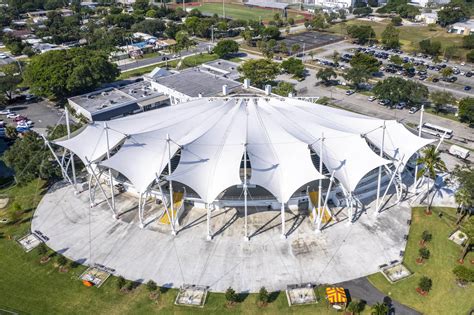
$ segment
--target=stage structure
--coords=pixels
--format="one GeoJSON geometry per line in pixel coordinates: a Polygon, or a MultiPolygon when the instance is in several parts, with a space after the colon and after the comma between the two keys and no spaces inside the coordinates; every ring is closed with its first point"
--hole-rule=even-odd
{"type": "Polygon", "coordinates": [[[76,155],[84,164],[89,174],[89,191],[91,207],[95,204],[95,186],[104,196],[113,216],[117,217],[114,195],[114,186],[121,185],[138,196],[139,202],[138,210],[140,226],[144,226],[144,206],[148,197],[153,194],[163,201],[166,210],[160,221],[169,224],[171,233],[176,234],[185,201],[207,208],[207,238],[213,237],[210,229],[211,211],[226,202],[225,191],[232,189],[242,189],[245,220],[244,237],[248,241],[247,217],[249,187],[258,187],[272,195],[272,208],[278,207],[281,212],[281,237],[286,237],[285,208],[305,197],[309,204],[310,217],[316,231],[320,231],[322,222],[329,220],[333,215],[329,206],[330,193],[335,187],[343,193],[350,224],[354,221],[354,208],[364,206],[354,191],[368,173],[377,175],[375,215],[380,212],[390,187],[395,187],[398,199],[403,195],[402,174],[410,158],[422,148],[434,141],[413,134],[397,121],[378,119],[294,98],[256,97],[199,98],[192,101],[105,122],[94,122],[73,133],[52,143],[65,149],[61,159],[47,142],[62,170],[64,178],[76,187],[76,176],[72,161],[76,155]],[[317,191],[309,191],[303,196],[295,194],[311,182],[318,182],[317,191]],[[382,187],[382,172],[389,182],[382,187]],[[317,162],[311,159],[313,154],[317,154],[317,162]],[[327,189],[323,192],[323,180],[327,189]],[[110,192],[102,187],[109,186],[110,192]]]}

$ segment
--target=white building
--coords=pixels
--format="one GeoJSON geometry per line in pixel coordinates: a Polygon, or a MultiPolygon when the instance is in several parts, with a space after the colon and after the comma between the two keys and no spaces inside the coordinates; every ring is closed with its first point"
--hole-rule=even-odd
{"type": "Polygon", "coordinates": [[[457,34],[466,35],[474,34],[474,20],[472,19],[465,22],[459,22],[454,24],[449,28],[448,32],[457,34]]]}
{"type": "Polygon", "coordinates": [[[431,4],[438,5],[442,4],[446,4],[450,2],[450,0],[411,0],[410,3],[410,4],[422,7],[426,7],[430,5],[431,4]]]}
{"type": "Polygon", "coordinates": [[[438,20],[438,17],[437,12],[433,12],[429,13],[421,13],[421,14],[416,16],[415,19],[417,22],[421,22],[427,24],[436,24],[438,20]]]}

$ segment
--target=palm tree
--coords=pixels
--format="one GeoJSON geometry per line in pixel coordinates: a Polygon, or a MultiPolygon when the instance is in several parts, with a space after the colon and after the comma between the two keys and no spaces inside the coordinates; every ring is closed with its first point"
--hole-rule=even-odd
{"type": "MultiPolygon", "coordinates": [[[[423,150],[422,155],[417,160],[418,165],[422,164],[423,166],[416,175],[418,179],[419,178],[426,175],[435,181],[436,179],[437,172],[446,171],[447,169],[445,164],[443,160],[441,159],[440,154],[434,146],[429,146],[423,150]]],[[[428,199],[430,196],[430,182],[428,179],[427,184],[427,191],[428,199]]],[[[432,200],[429,199],[428,207],[427,209],[427,213],[431,213],[431,206],[432,200]]]]}
{"type": "Polygon", "coordinates": [[[371,308],[371,315],[387,315],[388,311],[389,311],[388,306],[384,303],[379,303],[381,302],[374,304],[371,308]]]}

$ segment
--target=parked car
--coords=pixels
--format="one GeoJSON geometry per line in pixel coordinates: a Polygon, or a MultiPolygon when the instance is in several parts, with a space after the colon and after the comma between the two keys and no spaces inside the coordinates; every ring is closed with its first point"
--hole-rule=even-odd
{"type": "Polygon", "coordinates": [[[347,90],[345,94],[349,96],[355,93],[353,90],[347,90]]]}
{"type": "Polygon", "coordinates": [[[0,115],[7,115],[12,113],[10,109],[4,109],[6,110],[1,110],[0,113],[0,115]]]}
{"type": "Polygon", "coordinates": [[[419,109],[418,107],[411,107],[409,111],[410,114],[412,114],[416,113],[419,109]]]}
{"type": "Polygon", "coordinates": [[[24,126],[29,127],[33,127],[31,126],[35,123],[33,121],[29,120],[22,120],[17,122],[17,127],[24,126]]]}
{"type": "Polygon", "coordinates": [[[31,130],[27,127],[18,127],[16,128],[17,132],[21,133],[30,131],[31,130]]]}
{"type": "Polygon", "coordinates": [[[402,109],[406,107],[406,103],[405,102],[401,102],[397,104],[396,107],[398,109],[402,109]]]}
{"type": "Polygon", "coordinates": [[[7,114],[7,118],[12,119],[14,119],[20,116],[19,114],[12,112],[9,114],[7,114]]]}
{"type": "Polygon", "coordinates": [[[466,86],[465,85],[464,90],[467,91],[471,90],[471,86],[466,86]]]}
{"type": "Polygon", "coordinates": [[[28,120],[26,116],[19,115],[13,119],[15,120],[13,121],[17,122],[24,121],[24,120],[28,120]]]}
{"type": "Polygon", "coordinates": [[[385,100],[381,100],[377,103],[380,105],[386,106],[390,104],[390,101],[387,99],[383,99],[385,100]]]}
{"type": "Polygon", "coordinates": [[[372,102],[376,100],[376,97],[374,96],[370,96],[368,99],[368,101],[372,102]]]}

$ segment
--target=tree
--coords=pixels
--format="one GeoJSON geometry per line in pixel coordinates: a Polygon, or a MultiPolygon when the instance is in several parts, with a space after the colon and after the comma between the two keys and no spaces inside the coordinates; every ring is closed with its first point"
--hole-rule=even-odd
{"type": "Polygon", "coordinates": [[[422,261],[424,259],[429,259],[430,255],[430,250],[425,247],[423,247],[419,249],[419,255],[422,261]]]}
{"type": "Polygon", "coordinates": [[[155,36],[159,36],[166,28],[166,26],[164,22],[160,20],[156,19],[148,19],[137,23],[132,26],[131,30],[134,32],[140,32],[150,34],[155,36]]]}
{"type": "Polygon", "coordinates": [[[345,73],[344,78],[350,82],[351,82],[355,89],[358,89],[359,85],[367,81],[367,80],[373,75],[367,71],[368,70],[362,68],[352,67],[345,73]]]}
{"type": "Polygon", "coordinates": [[[380,67],[380,63],[376,57],[366,54],[360,53],[356,53],[353,57],[350,62],[351,67],[356,68],[362,69],[366,71],[371,74],[378,72],[380,67]]]}
{"type": "Polygon", "coordinates": [[[61,99],[73,95],[81,94],[90,91],[104,83],[113,81],[118,75],[119,71],[116,65],[109,62],[105,53],[90,50],[83,48],[75,48],[73,49],[52,51],[33,57],[30,62],[24,73],[24,78],[34,94],[50,98],[61,99]]]}
{"type": "Polygon", "coordinates": [[[438,42],[431,42],[431,40],[427,39],[426,39],[419,42],[419,45],[421,52],[428,54],[434,57],[435,56],[439,55],[441,48],[441,44],[438,42]]]}
{"type": "Polygon", "coordinates": [[[470,216],[472,217],[469,217],[468,221],[463,224],[461,231],[466,234],[467,238],[467,239],[463,245],[463,249],[461,253],[459,261],[463,262],[466,255],[471,251],[474,246],[474,217],[470,216]]]}
{"type": "Polygon", "coordinates": [[[334,50],[332,56],[331,56],[334,63],[337,64],[339,63],[340,59],[340,53],[338,51],[334,50]]]}
{"type": "Polygon", "coordinates": [[[67,260],[63,255],[59,254],[57,258],[57,262],[59,265],[60,266],[65,266],[67,264],[67,260]]]}
{"type": "Polygon", "coordinates": [[[287,19],[288,24],[290,25],[294,25],[295,23],[295,22],[294,18],[291,17],[287,19]]]}
{"type": "Polygon", "coordinates": [[[43,256],[47,254],[48,250],[45,243],[41,242],[38,246],[37,248],[37,252],[39,256],[43,256]]]}
{"type": "Polygon", "coordinates": [[[44,144],[43,139],[33,132],[27,132],[10,147],[4,154],[4,160],[6,165],[14,170],[16,182],[20,185],[26,184],[34,179],[39,177],[44,179],[48,179],[57,177],[60,175],[59,168],[53,160],[51,154],[44,144]]]}
{"type": "Polygon", "coordinates": [[[372,8],[367,6],[368,7],[361,7],[354,9],[352,13],[355,15],[360,16],[366,16],[372,13],[373,12],[372,8]]]}
{"type": "Polygon", "coordinates": [[[395,26],[400,26],[402,25],[402,21],[403,21],[401,17],[399,16],[394,16],[393,18],[392,16],[391,23],[395,26]]]}
{"type": "Polygon", "coordinates": [[[228,303],[232,303],[232,304],[237,302],[238,300],[238,296],[233,288],[229,287],[226,291],[225,293],[225,297],[228,303]]]}
{"type": "Polygon", "coordinates": [[[388,307],[385,303],[381,303],[379,302],[371,306],[371,315],[387,315],[389,311],[389,309],[388,307]]]}
{"type": "Polygon", "coordinates": [[[474,62],[474,49],[472,50],[470,50],[466,55],[466,60],[469,62],[474,62]]]}
{"type": "Polygon", "coordinates": [[[445,105],[455,103],[456,99],[452,94],[452,93],[445,91],[435,91],[430,94],[430,98],[434,106],[436,113],[439,113],[445,105]]]}
{"type": "Polygon", "coordinates": [[[262,37],[267,40],[271,39],[275,39],[275,40],[279,39],[280,35],[280,31],[278,27],[274,26],[269,26],[265,28],[264,28],[262,32],[261,33],[262,37]]]}
{"type": "Polygon", "coordinates": [[[244,77],[249,79],[258,87],[262,87],[266,84],[274,80],[280,72],[280,65],[277,63],[270,60],[264,59],[253,59],[245,62],[237,69],[244,77]]]}
{"type": "Polygon", "coordinates": [[[299,59],[295,59],[297,58],[290,57],[289,59],[285,60],[281,63],[282,69],[286,72],[293,75],[294,77],[299,78],[303,78],[304,76],[305,68],[303,62],[299,59]]]}
{"type": "Polygon", "coordinates": [[[468,97],[467,98],[463,98],[459,103],[459,107],[458,114],[460,121],[463,122],[473,125],[474,123],[474,98],[468,97]]]}
{"type": "Polygon", "coordinates": [[[180,48],[181,49],[185,49],[187,50],[193,43],[191,39],[190,40],[189,35],[187,31],[182,30],[178,32],[177,32],[175,37],[176,41],[176,46],[180,48]]]}
{"type": "Polygon", "coordinates": [[[403,60],[399,55],[395,55],[395,54],[390,57],[390,61],[394,64],[398,65],[402,65],[403,64],[403,60]]]}
{"type": "Polygon", "coordinates": [[[453,71],[454,72],[452,68],[450,67],[446,67],[442,69],[441,68],[440,72],[443,78],[447,78],[453,75],[453,71]]]}
{"type": "Polygon", "coordinates": [[[364,305],[365,306],[363,302],[359,300],[353,300],[348,304],[347,309],[347,311],[351,312],[353,314],[357,314],[361,313],[364,309],[364,305]]]}
{"type": "Polygon", "coordinates": [[[296,54],[301,48],[302,47],[298,44],[293,44],[291,47],[291,52],[292,54],[296,54]]]}
{"type": "Polygon", "coordinates": [[[286,43],[283,41],[282,40],[279,44],[278,50],[282,53],[285,53],[283,54],[288,55],[288,49],[286,43]]]}
{"type": "Polygon", "coordinates": [[[116,284],[118,289],[122,289],[126,284],[126,282],[125,278],[124,278],[121,276],[120,275],[117,279],[117,280],[116,284]]]}
{"type": "Polygon", "coordinates": [[[457,281],[463,284],[466,284],[470,282],[474,282],[474,270],[469,269],[464,266],[458,265],[453,269],[453,273],[455,276],[457,281]]]}
{"type": "Polygon", "coordinates": [[[311,24],[312,28],[318,30],[322,30],[328,27],[326,23],[326,19],[325,19],[324,15],[320,14],[316,14],[318,15],[315,15],[311,22],[311,24]]]}
{"type": "Polygon", "coordinates": [[[148,0],[135,0],[132,6],[134,10],[148,11],[150,1],[148,0]]]}
{"type": "Polygon", "coordinates": [[[373,89],[374,94],[381,99],[386,99],[390,100],[393,105],[400,102],[407,102],[413,105],[417,105],[424,101],[428,96],[429,92],[426,86],[420,83],[398,77],[390,77],[382,81],[377,82],[373,89]]]}
{"type": "Polygon", "coordinates": [[[389,24],[382,33],[381,35],[382,39],[382,42],[385,47],[392,48],[396,48],[400,47],[399,36],[399,31],[393,24],[389,24]]]}
{"type": "Polygon", "coordinates": [[[432,237],[432,235],[429,231],[425,230],[422,233],[421,238],[423,242],[423,244],[428,242],[431,241],[432,237]]]}
{"type": "MultiPolygon", "coordinates": [[[[422,156],[417,159],[417,164],[422,166],[416,175],[418,179],[419,178],[426,175],[434,181],[436,180],[437,172],[445,171],[447,170],[446,166],[439,153],[434,146],[428,146],[422,151],[422,156]]],[[[430,180],[427,180],[427,193],[428,199],[430,196],[430,180]]],[[[428,202],[427,213],[431,213],[431,205],[432,199],[428,202]]]]}
{"type": "Polygon", "coordinates": [[[158,287],[156,283],[152,280],[150,280],[146,283],[146,287],[149,292],[151,292],[156,291],[158,287]]]}
{"type": "Polygon", "coordinates": [[[455,199],[459,206],[462,216],[468,208],[474,207],[474,171],[471,166],[464,166],[456,165],[452,173],[453,178],[459,183],[459,187],[455,194],[455,199]]]}
{"type": "Polygon", "coordinates": [[[323,81],[324,84],[328,84],[328,83],[333,77],[336,78],[337,76],[337,75],[333,68],[329,67],[325,67],[325,68],[319,70],[316,74],[316,78],[322,81],[323,81]]]}
{"type": "Polygon", "coordinates": [[[22,82],[22,78],[19,67],[16,63],[8,64],[0,67],[0,93],[3,93],[7,99],[11,101],[14,92],[18,85],[22,82]]]}
{"type": "Polygon", "coordinates": [[[442,9],[438,11],[438,21],[441,26],[446,26],[461,21],[470,17],[470,13],[469,9],[464,1],[459,0],[457,1],[452,1],[444,5],[442,9]]]}
{"type": "Polygon", "coordinates": [[[357,39],[358,43],[362,45],[363,45],[376,39],[376,35],[372,27],[370,26],[360,25],[362,26],[355,25],[351,25],[347,27],[347,32],[350,37],[357,39]]]}
{"type": "Polygon", "coordinates": [[[277,86],[273,90],[274,93],[279,95],[282,96],[286,97],[291,93],[295,93],[295,90],[294,85],[288,82],[280,81],[277,86]]]}
{"type": "Polygon", "coordinates": [[[269,299],[269,294],[265,287],[261,287],[258,294],[258,300],[261,304],[266,305],[268,303],[269,299]]]}
{"type": "Polygon", "coordinates": [[[429,278],[425,276],[424,276],[422,277],[421,277],[418,283],[419,288],[424,292],[428,292],[431,290],[432,286],[432,280],[429,278]]]}
{"type": "Polygon", "coordinates": [[[238,43],[233,40],[227,39],[218,42],[213,51],[216,54],[221,58],[227,57],[233,54],[238,52],[239,48],[239,47],[238,43]]]}

